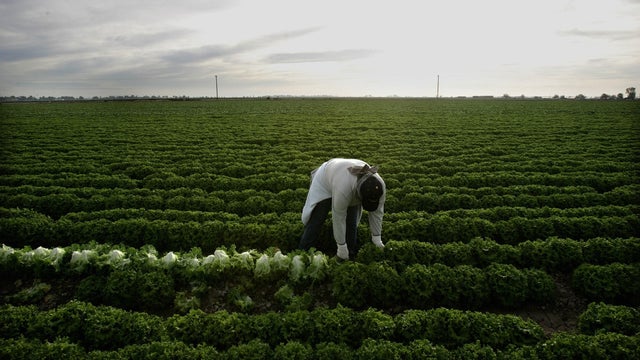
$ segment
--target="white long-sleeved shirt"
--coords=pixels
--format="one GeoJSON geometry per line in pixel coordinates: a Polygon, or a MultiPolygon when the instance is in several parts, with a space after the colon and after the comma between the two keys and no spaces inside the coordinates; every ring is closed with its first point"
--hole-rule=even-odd
{"type": "MultiPolygon", "coordinates": [[[[302,223],[307,223],[316,204],[328,198],[332,198],[332,218],[334,238],[338,244],[345,244],[346,222],[347,210],[349,206],[361,205],[361,201],[358,197],[357,187],[358,177],[349,171],[349,167],[367,165],[364,161],[356,159],[350,159],[334,158],[324,163],[318,168],[312,172],[312,180],[302,213],[302,223]]],[[[368,212],[369,225],[372,236],[380,236],[382,229],[382,220],[384,213],[384,204],[386,193],[386,187],[384,182],[378,174],[373,174],[383,185],[383,193],[380,199],[378,209],[368,212]]]]}

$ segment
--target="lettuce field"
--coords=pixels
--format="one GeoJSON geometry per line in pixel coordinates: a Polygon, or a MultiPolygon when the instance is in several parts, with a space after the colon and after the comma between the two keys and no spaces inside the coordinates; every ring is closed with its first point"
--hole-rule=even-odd
{"type": "Polygon", "coordinates": [[[0,104],[0,358],[195,359],[638,359],[640,354],[640,103],[636,101],[425,99],[326,99],[227,99],[203,101],[105,101],[0,104]],[[312,170],[332,157],[360,158],[378,167],[388,189],[383,228],[384,250],[372,246],[365,215],[358,229],[360,248],[355,261],[338,262],[328,219],[317,250],[296,250],[303,228],[300,218],[312,170]]]}

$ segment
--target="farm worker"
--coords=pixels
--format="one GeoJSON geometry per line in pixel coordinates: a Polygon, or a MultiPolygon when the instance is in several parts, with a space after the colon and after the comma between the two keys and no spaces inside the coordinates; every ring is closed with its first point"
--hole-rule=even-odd
{"type": "Polygon", "coordinates": [[[382,222],[386,192],[386,187],[383,180],[377,172],[377,167],[372,167],[362,160],[352,159],[335,158],[325,162],[319,167],[311,172],[311,184],[302,213],[302,221],[304,225],[304,231],[299,244],[300,249],[307,250],[316,246],[321,228],[329,212],[332,211],[333,234],[337,245],[337,255],[340,259],[349,260],[349,253],[354,257],[357,250],[357,226],[361,219],[362,209],[367,210],[372,241],[379,249],[384,247],[381,237],[382,222]]]}

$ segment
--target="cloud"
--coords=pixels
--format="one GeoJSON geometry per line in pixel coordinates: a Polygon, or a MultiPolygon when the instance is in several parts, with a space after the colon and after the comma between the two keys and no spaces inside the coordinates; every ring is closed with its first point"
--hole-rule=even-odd
{"type": "Polygon", "coordinates": [[[370,56],[377,51],[366,49],[346,49],[344,50],[333,51],[315,52],[283,53],[272,54],[265,59],[265,62],[272,64],[285,63],[299,63],[322,62],[337,62],[353,60],[370,56]]]}
{"type": "Polygon", "coordinates": [[[588,73],[592,78],[601,79],[619,79],[623,80],[630,79],[638,79],[640,76],[640,69],[635,62],[623,61],[618,59],[600,58],[591,58],[581,67],[582,73],[588,73]]]}
{"type": "Polygon", "coordinates": [[[597,39],[602,39],[615,41],[624,40],[628,40],[635,39],[639,37],[639,30],[585,30],[574,28],[574,29],[558,31],[561,36],[568,36],[583,37],[597,39]]]}
{"type": "Polygon", "coordinates": [[[297,92],[348,94],[373,93],[423,94],[438,73],[443,75],[443,88],[448,94],[502,92],[501,87],[492,85],[495,77],[504,78],[504,86],[511,93],[529,93],[531,72],[556,66],[536,77],[535,83],[553,86],[551,93],[559,92],[558,87],[575,88],[582,92],[602,93],[599,81],[619,81],[624,86],[637,80],[640,31],[638,21],[640,0],[615,0],[605,6],[598,2],[544,1],[523,7],[504,0],[491,0],[485,3],[463,0],[466,12],[460,13],[460,3],[434,5],[430,2],[413,1],[382,5],[364,1],[303,3],[295,0],[277,0],[265,3],[243,0],[185,0],[174,2],[162,0],[60,1],[24,0],[0,0],[0,94],[80,95],[124,93],[210,94],[214,73],[219,76],[225,95],[297,92]],[[396,81],[392,85],[379,83],[381,68],[388,75],[384,81],[396,81]],[[460,77],[460,86],[454,87],[452,78],[460,77]]]}
{"type": "Polygon", "coordinates": [[[253,51],[257,49],[267,47],[281,41],[303,36],[318,30],[318,28],[308,28],[291,31],[275,33],[240,42],[234,45],[226,45],[216,44],[184,49],[171,50],[161,57],[166,61],[175,64],[183,64],[200,63],[212,60],[219,59],[223,60],[231,56],[253,51]]]}
{"type": "Polygon", "coordinates": [[[111,44],[130,47],[137,47],[148,46],[178,40],[187,36],[194,32],[186,29],[173,29],[169,30],[166,30],[154,32],[132,33],[122,34],[106,38],[111,44]]]}
{"type": "Polygon", "coordinates": [[[198,12],[220,11],[235,6],[234,1],[230,0],[184,0],[179,2],[151,0],[137,0],[134,4],[127,0],[115,0],[100,2],[87,2],[83,0],[51,1],[44,2],[40,0],[3,0],[0,4],[0,19],[2,19],[2,27],[23,30],[47,30],[53,28],[59,29],[94,27],[106,24],[117,24],[152,21],[159,23],[187,14],[198,12]]]}
{"type": "Polygon", "coordinates": [[[227,56],[235,53],[231,47],[223,45],[208,45],[194,48],[173,50],[162,56],[164,60],[170,63],[181,64],[197,63],[227,56]]]}
{"type": "Polygon", "coordinates": [[[307,35],[317,31],[321,29],[321,27],[308,27],[310,28],[296,29],[298,30],[280,32],[274,33],[264,36],[256,38],[240,43],[234,47],[236,51],[242,52],[265,47],[272,45],[278,42],[289,40],[307,35]]]}
{"type": "MultiPolygon", "coordinates": [[[[210,80],[202,79],[210,72],[209,63],[216,61],[215,68],[217,73],[224,73],[237,79],[254,77],[261,70],[237,65],[243,62],[242,56],[251,55],[255,50],[291,39],[301,37],[318,30],[318,28],[306,28],[289,31],[279,32],[253,38],[233,44],[213,44],[194,47],[171,49],[152,45],[172,41],[183,36],[190,35],[189,31],[147,33],[143,34],[128,34],[111,36],[104,40],[105,51],[101,52],[98,46],[70,56],[58,56],[55,61],[48,61],[47,66],[31,72],[41,78],[56,79],[60,81],[73,80],[80,86],[105,89],[148,87],[166,88],[170,84],[184,86],[210,80]]],[[[22,50],[18,49],[14,53],[25,55],[22,50]]],[[[48,51],[43,51],[40,55],[45,56],[48,51]]]]}
{"type": "Polygon", "coordinates": [[[110,36],[103,39],[92,39],[91,43],[87,43],[85,39],[66,36],[41,35],[33,36],[6,36],[4,44],[0,44],[0,62],[19,62],[46,58],[55,59],[62,56],[67,57],[72,57],[77,60],[87,56],[96,57],[106,56],[105,51],[116,51],[122,48],[133,49],[137,50],[172,41],[176,41],[190,34],[189,30],[173,29],[156,32],[138,33],[132,33],[110,36]]]}
{"type": "Polygon", "coordinates": [[[11,44],[0,47],[0,62],[16,62],[46,57],[51,55],[54,50],[54,48],[45,44],[29,44],[23,43],[21,44],[11,44]]]}
{"type": "Polygon", "coordinates": [[[229,0],[208,1],[202,0],[186,0],[179,2],[161,2],[149,0],[136,1],[135,7],[123,0],[115,0],[107,2],[87,2],[78,0],[42,2],[37,0],[2,0],[0,4],[0,61],[7,62],[23,61],[48,57],[53,57],[95,53],[99,57],[105,50],[116,51],[122,47],[132,47],[141,48],[183,38],[193,33],[193,30],[180,27],[167,21],[198,12],[217,12],[233,6],[233,2],[229,0]]]}

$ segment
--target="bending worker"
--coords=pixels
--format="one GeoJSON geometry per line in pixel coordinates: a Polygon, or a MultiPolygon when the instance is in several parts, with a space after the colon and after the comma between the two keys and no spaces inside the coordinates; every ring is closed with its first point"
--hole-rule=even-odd
{"type": "Polygon", "coordinates": [[[304,231],[300,241],[299,248],[305,250],[316,247],[321,228],[329,212],[332,211],[333,234],[337,245],[337,256],[344,260],[348,260],[350,255],[355,256],[357,249],[357,227],[364,209],[368,211],[369,224],[373,242],[377,247],[384,248],[381,235],[386,189],[384,181],[377,173],[377,167],[371,167],[363,160],[335,158],[324,163],[318,168],[311,172],[311,184],[302,213],[302,219],[304,226],[304,231]]]}

